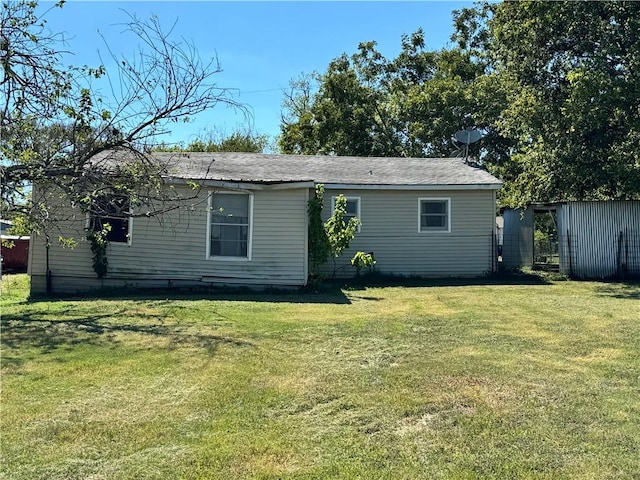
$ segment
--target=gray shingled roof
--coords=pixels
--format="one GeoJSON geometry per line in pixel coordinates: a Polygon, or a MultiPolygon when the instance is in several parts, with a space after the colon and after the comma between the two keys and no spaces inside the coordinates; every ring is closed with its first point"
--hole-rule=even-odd
{"type": "Polygon", "coordinates": [[[311,182],[327,184],[358,185],[386,185],[469,186],[478,185],[498,187],[503,183],[485,170],[468,165],[460,158],[398,158],[326,156],[280,155],[223,152],[225,153],[158,153],[153,156],[166,165],[169,176],[180,179],[209,180],[255,183],[311,182]]]}

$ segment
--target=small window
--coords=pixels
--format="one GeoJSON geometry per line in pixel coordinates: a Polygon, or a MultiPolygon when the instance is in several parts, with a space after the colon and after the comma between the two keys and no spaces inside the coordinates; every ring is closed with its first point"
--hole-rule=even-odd
{"type": "MultiPolygon", "coordinates": [[[[360,201],[360,197],[344,197],[347,199],[346,209],[346,213],[344,216],[344,220],[347,224],[351,218],[356,218],[362,221],[361,216],[360,201]]],[[[335,202],[337,197],[333,195],[331,203],[331,207],[332,213],[335,208],[335,202]]],[[[358,227],[358,233],[360,230],[360,224],[358,227]]]]}
{"type": "Polygon", "coordinates": [[[446,198],[421,198],[419,201],[419,232],[450,232],[450,199],[446,198]]]}
{"type": "Polygon", "coordinates": [[[209,256],[214,257],[245,258],[250,258],[251,206],[251,196],[247,194],[223,193],[216,193],[211,195],[210,200],[209,256]]]}
{"type": "Polygon", "coordinates": [[[128,197],[120,195],[106,194],[98,197],[94,200],[91,207],[90,222],[90,228],[94,231],[99,232],[108,224],[110,228],[106,237],[107,241],[112,242],[127,243],[130,239],[131,216],[130,203],[128,197]]]}

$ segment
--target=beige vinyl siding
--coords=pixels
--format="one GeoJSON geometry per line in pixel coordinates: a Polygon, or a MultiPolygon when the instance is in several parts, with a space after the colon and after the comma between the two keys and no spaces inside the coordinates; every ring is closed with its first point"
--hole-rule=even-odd
{"type": "MultiPolygon", "coordinates": [[[[349,261],[357,251],[373,252],[377,261],[376,269],[381,272],[402,275],[413,275],[429,277],[454,276],[477,276],[492,271],[492,237],[495,227],[495,203],[493,190],[462,190],[412,191],[375,189],[371,190],[326,190],[325,197],[324,217],[330,216],[331,197],[340,194],[360,197],[361,229],[348,249],[337,261],[337,276],[352,276],[355,272],[349,261]],[[419,232],[419,199],[450,199],[451,221],[451,232],[419,232]]],[[[331,259],[324,268],[325,275],[332,273],[333,265],[331,259]]]]}
{"type": "MultiPolygon", "coordinates": [[[[109,267],[107,276],[101,280],[97,279],[92,267],[90,245],[83,237],[84,218],[80,213],[73,222],[62,225],[60,234],[77,238],[80,244],[74,249],[63,249],[57,241],[52,242],[49,259],[54,291],[70,291],[103,286],[135,285],[144,286],[166,286],[211,283],[259,285],[303,285],[306,281],[306,199],[309,191],[301,188],[289,190],[254,190],[252,257],[250,261],[227,261],[207,258],[207,199],[208,191],[203,190],[192,208],[176,210],[159,217],[133,219],[131,243],[110,243],[107,252],[109,267]]],[[[40,236],[33,239],[31,270],[35,292],[44,290],[46,270],[44,241],[40,236]]]]}

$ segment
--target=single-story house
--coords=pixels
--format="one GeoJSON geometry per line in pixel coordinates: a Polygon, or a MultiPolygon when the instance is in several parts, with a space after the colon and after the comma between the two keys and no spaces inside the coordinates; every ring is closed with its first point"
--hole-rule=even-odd
{"type": "MultiPolygon", "coordinates": [[[[61,235],[76,238],[79,244],[71,250],[53,241],[47,251],[43,238],[33,235],[30,253],[31,288],[33,293],[46,292],[48,271],[51,292],[76,291],[109,286],[163,287],[214,284],[264,286],[304,286],[308,279],[308,224],[307,203],[319,183],[325,186],[324,218],[329,217],[336,195],[346,195],[348,215],[361,219],[361,226],[350,248],[337,261],[337,275],[354,276],[350,261],[356,251],[373,252],[377,261],[376,269],[383,273],[428,277],[472,277],[492,272],[495,265],[495,228],[496,194],[502,182],[481,168],[470,165],[460,158],[374,158],[259,154],[251,153],[156,153],[153,158],[168,165],[166,183],[177,191],[190,189],[195,183],[201,187],[189,205],[156,217],[138,217],[133,206],[133,217],[112,221],[107,253],[108,273],[100,279],[92,269],[92,252],[83,232],[89,224],[87,216],[67,205],[66,221],[57,226],[61,235]]],[[[334,272],[330,261],[326,273],[334,272]]]]}
{"type": "Polygon", "coordinates": [[[554,264],[560,272],[575,278],[593,278],[602,279],[611,278],[640,277],[640,200],[621,200],[619,201],[573,201],[533,204],[524,209],[505,209],[504,214],[504,227],[502,255],[503,265],[508,268],[533,267],[544,265],[552,255],[554,264]],[[542,242],[536,242],[536,225],[545,224],[535,220],[539,217],[552,219],[553,227],[548,240],[550,249],[542,242]],[[538,249],[544,250],[541,255],[538,249]]]}

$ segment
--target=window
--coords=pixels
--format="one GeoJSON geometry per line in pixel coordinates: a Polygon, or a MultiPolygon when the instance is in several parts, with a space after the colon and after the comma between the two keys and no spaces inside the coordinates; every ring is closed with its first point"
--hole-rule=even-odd
{"type": "Polygon", "coordinates": [[[450,198],[419,198],[419,232],[432,232],[449,233],[451,228],[450,223],[450,198]]]}
{"type": "Polygon", "coordinates": [[[209,236],[208,257],[246,258],[250,259],[251,235],[252,196],[248,194],[232,193],[215,193],[210,196],[209,236]]]}
{"type": "MultiPolygon", "coordinates": [[[[344,216],[344,220],[347,224],[351,218],[358,218],[361,222],[360,201],[360,197],[346,197],[347,201],[346,208],[346,213],[344,216]]],[[[331,203],[331,207],[332,213],[335,207],[336,196],[332,196],[331,203]]],[[[360,230],[360,226],[358,226],[358,233],[360,230]]]]}
{"type": "Polygon", "coordinates": [[[91,213],[89,219],[89,228],[97,232],[102,231],[104,227],[108,224],[110,229],[106,237],[107,241],[112,242],[126,243],[130,241],[131,216],[130,202],[127,196],[109,194],[98,196],[93,202],[91,208],[91,213]]]}

